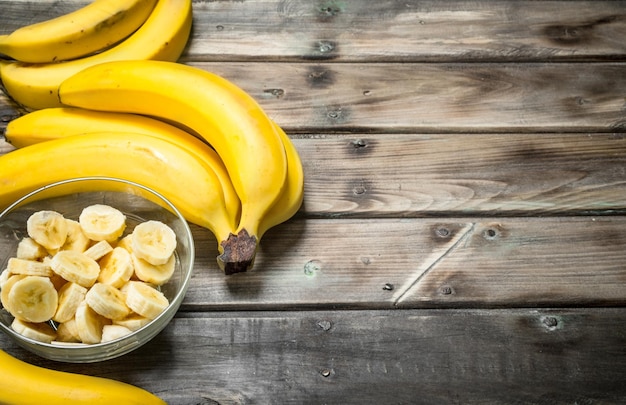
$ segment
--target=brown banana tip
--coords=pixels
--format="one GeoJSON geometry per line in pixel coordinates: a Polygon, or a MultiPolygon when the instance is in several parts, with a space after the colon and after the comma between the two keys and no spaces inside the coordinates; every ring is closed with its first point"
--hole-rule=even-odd
{"type": "Polygon", "coordinates": [[[253,266],[257,248],[258,240],[256,236],[249,235],[246,229],[242,229],[237,235],[231,233],[226,240],[220,243],[223,249],[223,253],[217,257],[219,267],[228,275],[247,271],[253,266]]]}

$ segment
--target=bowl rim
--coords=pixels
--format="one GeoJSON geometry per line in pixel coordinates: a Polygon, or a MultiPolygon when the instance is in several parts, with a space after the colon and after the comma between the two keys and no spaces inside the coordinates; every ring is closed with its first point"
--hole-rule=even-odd
{"type": "MultiPolygon", "coordinates": [[[[60,356],[61,353],[78,353],[82,351],[96,351],[101,348],[106,348],[110,347],[114,349],[119,346],[122,341],[130,339],[150,326],[155,324],[160,319],[166,316],[170,316],[169,312],[173,311],[171,317],[173,318],[186,294],[193,273],[195,258],[195,242],[188,221],[173,203],[161,193],[139,183],[126,179],[104,176],[81,176],[51,183],[37,188],[24,195],[12,203],[0,213],[0,219],[4,218],[7,214],[17,208],[33,196],[48,189],[71,183],[83,181],[110,181],[117,182],[141,189],[156,196],[165,203],[171,212],[181,221],[184,232],[183,237],[188,241],[189,257],[189,265],[180,287],[166,309],[144,326],[128,335],[110,341],[91,344],[55,344],[38,341],[19,334],[1,321],[0,328],[21,346],[38,355],[53,360],[71,362],[92,362],[109,360],[126,354],[138,348],[149,341],[168,325],[170,320],[162,325],[155,333],[150,333],[144,341],[140,343],[137,339],[129,340],[128,347],[120,352],[114,350],[114,354],[91,360],[82,359],[74,360],[70,357],[60,356]],[[33,350],[31,346],[43,348],[59,353],[59,356],[47,356],[37,350],[33,350]]],[[[93,189],[84,192],[104,192],[109,191],[93,189]]],[[[122,193],[124,191],[110,191],[122,193]]],[[[72,194],[66,194],[59,197],[66,196],[72,194]]],[[[145,198],[139,195],[137,197],[145,198]]]]}

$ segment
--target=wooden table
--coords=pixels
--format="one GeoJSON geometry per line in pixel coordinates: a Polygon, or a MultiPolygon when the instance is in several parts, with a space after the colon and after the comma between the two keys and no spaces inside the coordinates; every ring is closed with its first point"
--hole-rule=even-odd
{"type": "MultiPolygon", "coordinates": [[[[194,31],[182,62],[221,74],[252,94],[293,139],[303,159],[306,177],[304,206],[294,219],[271,230],[264,238],[254,271],[226,277],[215,266],[216,242],[208,231],[195,226],[197,264],[191,287],[175,320],[149,344],[122,358],[91,365],[57,363],[40,359],[0,336],[0,347],[14,356],[45,367],[117,379],[149,389],[171,404],[361,404],[365,403],[594,404],[626,403],[626,22],[626,1],[553,1],[234,0],[194,2],[194,31]]],[[[71,10],[87,1],[0,1],[2,13],[0,33],[71,10]]],[[[23,112],[5,96],[0,96],[0,127],[23,112]]],[[[0,143],[0,153],[10,152],[10,145],[0,143]]]]}

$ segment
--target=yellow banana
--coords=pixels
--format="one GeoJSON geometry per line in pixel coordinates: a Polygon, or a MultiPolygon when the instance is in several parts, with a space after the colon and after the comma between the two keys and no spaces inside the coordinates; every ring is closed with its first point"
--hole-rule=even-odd
{"type": "MultiPolygon", "coordinates": [[[[238,220],[240,208],[240,203],[223,164],[214,150],[188,133],[171,125],[155,119],[135,114],[94,111],[80,108],[64,107],[60,108],[49,108],[32,112],[10,121],[5,129],[5,139],[17,148],[67,136],[93,132],[101,132],[104,127],[109,132],[129,132],[142,133],[171,140],[195,153],[214,169],[220,180],[224,190],[225,202],[231,218],[238,220]]],[[[282,129],[275,124],[276,131],[280,135],[285,148],[287,167],[287,178],[283,192],[260,222],[258,234],[259,239],[269,229],[291,218],[299,209],[303,200],[303,170],[300,158],[292,142],[282,129]]]]}
{"type": "Polygon", "coordinates": [[[252,265],[257,246],[260,222],[277,200],[284,188],[287,172],[285,148],[272,122],[255,100],[251,96],[228,80],[201,69],[177,63],[144,60],[108,62],[87,68],[63,82],[58,90],[62,104],[96,110],[138,113],[151,115],[183,125],[201,136],[217,151],[225,165],[242,205],[240,222],[236,232],[220,242],[224,252],[217,261],[227,274],[245,271],[252,265]]]}
{"type": "Polygon", "coordinates": [[[192,22],[192,11],[191,0],[159,0],[151,14],[142,26],[130,36],[115,46],[95,55],[64,62],[44,64],[29,64],[18,62],[9,62],[3,61],[0,65],[0,75],[7,93],[18,103],[29,109],[37,109],[60,106],[58,98],[58,86],[65,79],[87,67],[114,60],[143,59],[150,59],[172,61],[177,60],[183,51],[189,36],[192,22]]]}
{"type": "Polygon", "coordinates": [[[289,138],[279,126],[275,125],[276,131],[280,135],[285,148],[287,165],[287,177],[283,191],[276,202],[262,219],[259,225],[258,234],[259,239],[264,235],[267,230],[289,219],[298,211],[302,204],[304,195],[304,173],[300,157],[297,150],[289,138]]]}
{"type": "MultiPolygon", "coordinates": [[[[0,157],[0,211],[14,201],[31,191],[51,183],[77,177],[104,176],[129,180],[153,189],[167,198],[178,208],[188,221],[211,230],[220,242],[232,232],[231,219],[226,209],[220,181],[211,168],[187,150],[169,141],[146,134],[121,133],[93,133],[66,137],[36,144],[12,151],[0,157]]],[[[103,186],[99,183],[95,183],[94,190],[103,186]]]]}
{"type": "Polygon", "coordinates": [[[165,122],[152,118],[135,114],[96,111],[77,108],[60,107],[42,109],[24,115],[13,120],[8,123],[4,133],[5,139],[15,147],[20,148],[45,141],[69,136],[103,131],[112,132],[129,132],[149,135],[164,139],[169,140],[190,151],[212,168],[220,181],[224,195],[225,204],[232,222],[232,227],[236,228],[238,223],[241,204],[223,163],[215,151],[208,145],[189,133],[165,122]]]}
{"type": "Polygon", "coordinates": [[[48,20],[19,28],[8,35],[0,36],[0,53],[22,62],[33,63],[41,63],[58,62],[82,57],[106,49],[127,37],[140,27],[147,19],[155,5],[157,0],[96,0],[91,3],[70,13],[48,20]]]}
{"type": "Polygon", "coordinates": [[[155,395],[141,388],[116,380],[59,371],[40,367],[24,362],[0,350],[0,403],[8,405],[38,405],[42,404],[53,405],[79,404],[92,405],[126,404],[149,405],[165,405],[166,403],[155,395]]]}

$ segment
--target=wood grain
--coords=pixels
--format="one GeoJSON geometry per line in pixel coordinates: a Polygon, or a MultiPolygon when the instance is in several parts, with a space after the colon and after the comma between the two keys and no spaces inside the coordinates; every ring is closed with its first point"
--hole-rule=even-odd
{"type": "Polygon", "coordinates": [[[238,310],[262,310],[345,308],[367,308],[482,307],[579,306],[583,305],[624,306],[626,302],[623,286],[626,281],[626,250],[626,217],[582,217],[545,218],[460,218],[293,220],[269,231],[262,241],[253,272],[224,277],[215,262],[217,243],[207,231],[194,226],[196,245],[196,270],[183,306],[187,310],[201,311],[221,309],[238,310]]]}
{"type": "MultiPolygon", "coordinates": [[[[146,388],[171,404],[539,404],[614,404],[626,402],[626,343],[623,327],[626,322],[626,139],[626,1],[396,0],[193,0],[194,28],[181,62],[222,75],[247,91],[294,140],[305,169],[305,202],[297,216],[265,234],[253,272],[225,277],[216,265],[217,241],[208,231],[192,224],[196,247],[195,269],[187,296],[172,323],[149,344],[123,357],[94,365],[49,362],[27,352],[0,335],[0,348],[31,363],[61,370],[113,378],[146,388]]],[[[0,36],[27,24],[57,16],[89,3],[85,0],[0,0],[0,36]]],[[[0,93],[0,129],[25,111],[0,93]]],[[[13,148],[0,139],[0,156],[13,148]]]]}
{"type": "Polygon", "coordinates": [[[180,312],[170,325],[150,343],[127,356],[93,366],[48,362],[29,354],[4,340],[0,347],[32,363],[62,370],[106,377],[121,376],[123,380],[154,392],[172,405],[207,404],[358,404],[371,403],[398,404],[520,404],[555,405],[580,403],[609,404],[622,403],[626,397],[626,341],[621,327],[626,321],[626,313],[621,309],[539,309],[502,311],[450,310],[255,312],[188,314],[180,312]]]}
{"type": "MultiPolygon", "coordinates": [[[[408,1],[386,0],[372,2],[368,0],[273,0],[264,1],[194,1],[194,27],[192,39],[184,60],[222,61],[245,60],[279,60],[386,61],[414,62],[419,61],[549,61],[591,59],[610,60],[625,54],[626,46],[622,39],[626,34],[626,1],[473,1],[408,1]]],[[[27,22],[36,22],[76,9],[86,1],[13,1],[1,0],[0,5],[4,16],[0,34],[8,33],[27,22]]]]}
{"type": "Polygon", "coordinates": [[[626,33],[626,2],[619,2],[505,1],[408,1],[386,0],[381,1],[357,0],[338,1],[275,0],[242,4],[236,1],[197,2],[194,39],[185,60],[295,60],[414,62],[419,61],[500,61],[532,60],[539,61],[593,59],[611,59],[624,54],[626,47],[622,39],[626,33]]]}
{"type": "MultiPolygon", "coordinates": [[[[624,132],[626,128],[626,65],[621,63],[538,64],[334,64],[246,63],[192,63],[193,66],[222,75],[252,95],[275,121],[290,133],[327,131],[429,133],[460,132],[624,132]]],[[[21,112],[5,97],[0,97],[0,116],[4,122],[21,112]]]]}
{"type": "Polygon", "coordinates": [[[305,202],[301,211],[303,215],[321,217],[403,217],[469,215],[548,215],[614,212],[626,209],[625,191],[626,142],[620,134],[589,134],[427,134],[394,135],[390,134],[363,134],[308,137],[304,135],[293,141],[303,158],[305,173],[305,202]]]}
{"type": "MultiPolygon", "coordinates": [[[[439,134],[367,134],[337,135],[320,133],[316,135],[291,135],[302,159],[305,173],[305,200],[299,215],[308,217],[333,218],[342,217],[361,218],[485,215],[491,216],[524,215],[577,215],[586,214],[603,215],[626,212],[626,177],[626,139],[620,134],[439,134]]],[[[0,153],[11,150],[11,145],[0,142],[0,153]]]]}

